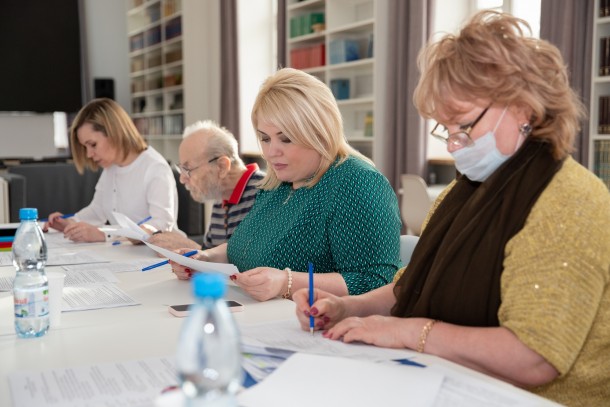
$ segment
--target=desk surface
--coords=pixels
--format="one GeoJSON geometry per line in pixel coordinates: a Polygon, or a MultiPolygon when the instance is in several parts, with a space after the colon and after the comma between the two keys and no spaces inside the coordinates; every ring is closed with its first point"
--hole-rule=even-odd
{"type": "MultiPolygon", "coordinates": [[[[12,402],[8,379],[10,373],[21,370],[38,370],[88,365],[120,361],[170,356],[174,355],[178,336],[183,319],[172,316],[167,310],[169,304],[183,304],[192,302],[190,282],[177,280],[167,265],[145,273],[133,272],[115,273],[119,281],[118,286],[142,304],[137,306],[62,313],[61,327],[53,328],[42,338],[18,339],[14,332],[12,293],[8,292],[0,293],[0,406],[10,406],[12,402]]],[[[291,301],[279,299],[261,303],[252,299],[235,286],[230,285],[226,298],[241,302],[244,306],[243,311],[233,314],[238,324],[262,323],[294,318],[294,305],[291,301]]],[[[145,246],[94,244],[87,246],[87,250],[94,250],[114,260],[121,260],[148,257],[154,262],[158,260],[153,251],[145,246]]],[[[456,372],[482,377],[501,387],[509,387],[531,399],[537,405],[546,405],[547,401],[494,379],[430,355],[421,355],[423,362],[439,365],[456,372]]],[[[13,267],[0,267],[0,276],[14,275],[13,267]]]]}

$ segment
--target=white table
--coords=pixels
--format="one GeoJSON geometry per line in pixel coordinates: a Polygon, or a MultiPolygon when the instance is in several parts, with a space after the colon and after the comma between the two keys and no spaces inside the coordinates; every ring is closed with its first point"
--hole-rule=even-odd
{"type": "MultiPolygon", "coordinates": [[[[190,282],[177,280],[167,265],[145,273],[137,272],[116,273],[120,287],[142,304],[137,306],[62,313],[61,327],[50,329],[46,335],[40,338],[24,339],[17,338],[14,331],[12,293],[0,293],[0,406],[10,406],[12,401],[7,374],[20,370],[38,370],[99,364],[112,362],[170,356],[174,355],[178,336],[183,319],[172,316],[167,310],[169,304],[184,304],[193,302],[190,282]]],[[[231,285],[226,298],[242,302],[244,310],[233,314],[239,324],[261,323],[294,318],[294,305],[291,301],[279,299],[261,303],[252,299],[236,287],[231,285]]],[[[469,375],[482,378],[496,386],[508,389],[536,405],[554,405],[549,402],[507,384],[431,355],[420,355],[417,360],[430,365],[442,366],[457,375],[469,375]]],[[[144,246],[97,244],[91,244],[86,250],[93,250],[114,260],[132,259],[150,256],[151,264],[160,260],[150,249],[144,246]]],[[[13,267],[0,267],[0,276],[13,275],[13,267]]]]}

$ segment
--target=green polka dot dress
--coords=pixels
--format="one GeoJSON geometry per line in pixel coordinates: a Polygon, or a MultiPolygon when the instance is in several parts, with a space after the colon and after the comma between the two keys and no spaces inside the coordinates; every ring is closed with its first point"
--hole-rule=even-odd
{"type": "Polygon", "coordinates": [[[316,185],[311,188],[302,188],[293,191],[290,183],[284,183],[272,191],[259,191],[256,201],[250,212],[237,228],[228,243],[227,253],[229,261],[242,271],[264,266],[282,269],[288,267],[296,271],[307,271],[307,262],[312,261],[316,273],[338,272],[343,276],[350,294],[361,294],[389,283],[400,265],[399,254],[401,220],[396,196],[387,179],[373,167],[358,158],[350,157],[341,164],[331,166],[316,185]]]}

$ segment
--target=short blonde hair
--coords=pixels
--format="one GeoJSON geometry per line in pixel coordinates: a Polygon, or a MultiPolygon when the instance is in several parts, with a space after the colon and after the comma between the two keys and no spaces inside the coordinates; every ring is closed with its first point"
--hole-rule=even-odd
{"type": "Polygon", "coordinates": [[[120,105],[111,99],[105,98],[99,98],[91,101],[80,110],[73,122],[70,129],[70,140],[73,159],[78,172],[82,174],[86,168],[96,171],[100,167],[91,159],[87,157],[86,147],[80,143],[77,136],[77,132],[80,127],[87,123],[91,124],[94,130],[101,132],[107,137],[111,145],[119,150],[124,160],[131,152],[139,153],[143,151],[147,148],[147,143],[139,133],[130,117],[120,105]]]}
{"type": "MultiPolygon", "coordinates": [[[[263,120],[276,126],[291,142],[317,151],[322,157],[320,165],[312,179],[306,182],[305,186],[310,187],[316,184],[336,159],[340,165],[348,156],[356,156],[372,164],[370,160],[361,154],[348,144],[344,134],[342,117],[333,94],[327,86],[317,78],[299,70],[288,68],[282,68],[265,80],[255,101],[251,114],[251,118],[254,130],[258,135],[258,120],[263,120]]],[[[268,190],[276,188],[281,184],[273,170],[272,166],[268,165],[267,173],[261,182],[261,189],[268,190]]]]}
{"type": "Polygon", "coordinates": [[[580,129],[580,122],[585,116],[584,107],[569,84],[566,67],[558,49],[548,42],[524,35],[524,29],[531,33],[528,23],[505,13],[486,10],[476,13],[457,35],[447,35],[437,42],[429,44],[420,53],[418,60],[421,77],[414,94],[414,102],[421,115],[427,118],[438,117],[439,110],[452,114],[459,113],[447,103],[452,100],[487,100],[498,104],[511,105],[531,110],[532,136],[548,141],[552,146],[553,155],[557,159],[563,158],[573,151],[574,139],[580,129]]]}

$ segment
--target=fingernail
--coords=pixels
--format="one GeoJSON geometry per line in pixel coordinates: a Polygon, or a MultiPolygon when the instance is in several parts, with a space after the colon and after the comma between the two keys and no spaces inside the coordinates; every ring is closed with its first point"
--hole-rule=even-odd
{"type": "Polygon", "coordinates": [[[235,281],[237,278],[238,277],[234,274],[230,276],[230,279],[233,281],[235,281]]]}
{"type": "Polygon", "coordinates": [[[192,272],[193,271],[189,268],[185,268],[185,272],[191,274],[192,272]]]}
{"type": "Polygon", "coordinates": [[[323,321],[319,321],[315,324],[319,327],[322,328],[324,326],[324,322],[323,321]]]}
{"type": "Polygon", "coordinates": [[[318,311],[316,307],[312,307],[311,310],[311,315],[315,315],[314,316],[318,314],[319,311],[318,311]]]}
{"type": "Polygon", "coordinates": [[[330,317],[326,316],[324,316],[323,319],[324,323],[328,323],[330,321],[330,317]]]}
{"type": "Polygon", "coordinates": [[[322,336],[327,338],[331,335],[329,335],[329,331],[323,331],[322,334],[322,336]]]}

